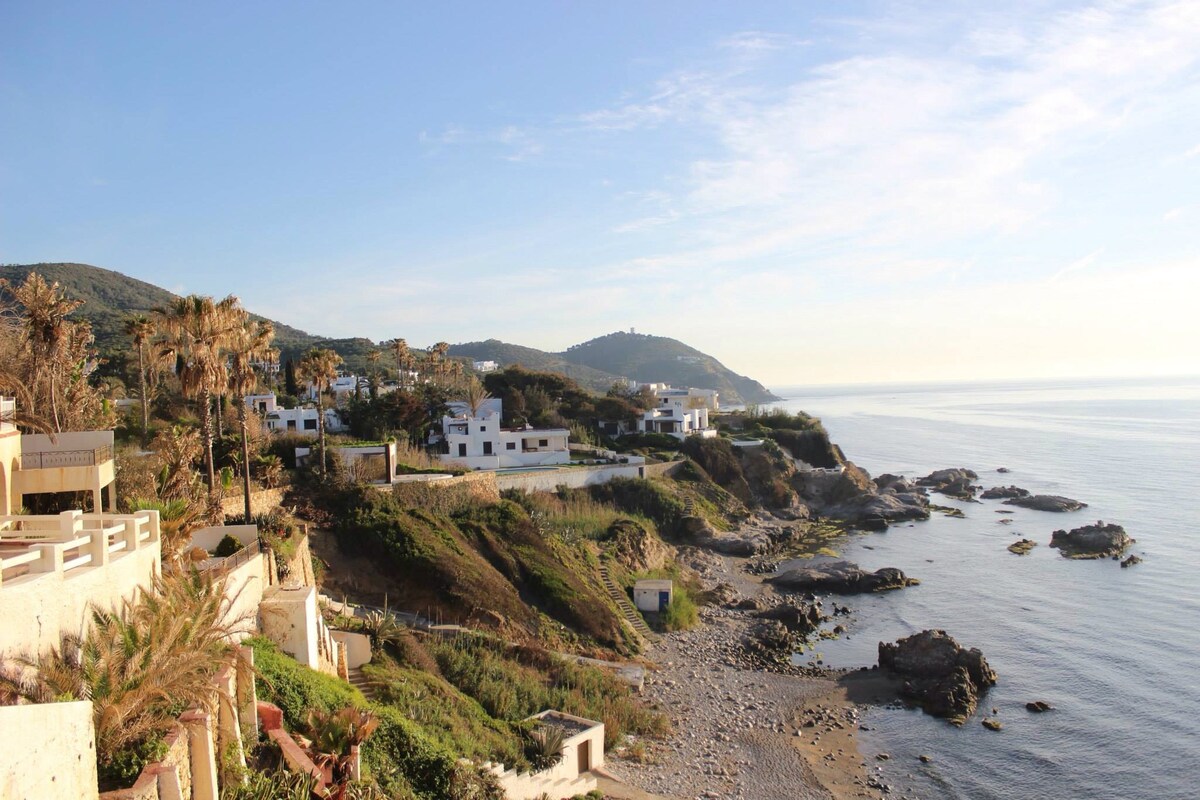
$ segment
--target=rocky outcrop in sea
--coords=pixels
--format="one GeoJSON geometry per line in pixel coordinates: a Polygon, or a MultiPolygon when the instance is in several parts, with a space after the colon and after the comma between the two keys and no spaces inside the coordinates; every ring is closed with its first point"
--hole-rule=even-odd
{"type": "Polygon", "coordinates": [[[1052,533],[1050,547],[1060,550],[1062,556],[1073,559],[1086,559],[1117,558],[1136,541],[1129,537],[1122,526],[1115,524],[1107,524],[1099,521],[1094,524],[1085,526],[1068,531],[1058,530],[1052,533]]]}
{"type": "Polygon", "coordinates": [[[1009,486],[1002,486],[992,487],[983,491],[980,495],[980,499],[1010,499],[1017,498],[1028,497],[1032,494],[1027,490],[1016,486],[1011,485],[1009,486]]]}
{"type": "Polygon", "coordinates": [[[926,630],[892,643],[880,642],[878,648],[878,667],[905,679],[900,694],[920,705],[926,713],[947,719],[957,725],[963,724],[976,710],[980,695],[997,682],[997,675],[990,667],[980,650],[963,648],[943,630],[926,630]]]}
{"type": "Polygon", "coordinates": [[[1005,504],[1036,510],[1051,512],[1071,512],[1087,507],[1086,503],[1066,497],[1054,495],[1032,495],[1012,498],[1004,501],[1005,504]]]}
{"type": "Polygon", "coordinates": [[[803,592],[849,594],[869,593],[902,588],[919,584],[918,580],[906,576],[901,570],[890,567],[867,573],[855,564],[845,561],[830,561],[792,569],[765,580],[769,583],[780,588],[803,592]]]}

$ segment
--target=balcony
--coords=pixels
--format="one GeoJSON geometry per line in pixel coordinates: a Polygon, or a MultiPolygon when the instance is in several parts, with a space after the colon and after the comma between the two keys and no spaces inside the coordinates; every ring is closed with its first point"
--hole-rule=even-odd
{"type": "Polygon", "coordinates": [[[43,434],[25,434],[20,437],[20,456],[15,461],[15,468],[11,474],[14,501],[19,505],[21,496],[48,493],[86,491],[92,494],[94,511],[101,510],[103,490],[108,487],[109,510],[115,510],[115,473],[114,440],[112,431],[60,432],[53,437],[43,434]]]}
{"type": "Polygon", "coordinates": [[[83,450],[51,450],[28,452],[22,452],[19,462],[19,468],[24,470],[33,469],[46,469],[66,467],[94,467],[114,459],[114,451],[112,445],[105,445],[100,447],[83,450]]]}

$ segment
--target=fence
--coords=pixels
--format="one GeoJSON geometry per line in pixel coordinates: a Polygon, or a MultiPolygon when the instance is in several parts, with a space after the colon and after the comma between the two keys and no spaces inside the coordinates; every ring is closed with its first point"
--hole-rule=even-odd
{"type": "Polygon", "coordinates": [[[22,453],[20,457],[20,469],[45,469],[66,467],[95,466],[113,460],[114,456],[113,446],[105,445],[97,448],[82,450],[54,450],[22,453]]]}
{"type": "Polygon", "coordinates": [[[143,548],[159,541],[158,511],[142,511],[129,515],[85,514],[79,511],[70,511],[55,515],[23,516],[0,516],[0,545],[21,546],[21,550],[10,555],[0,554],[0,588],[6,581],[27,573],[63,573],[83,567],[95,567],[107,565],[113,556],[143,548]]]}

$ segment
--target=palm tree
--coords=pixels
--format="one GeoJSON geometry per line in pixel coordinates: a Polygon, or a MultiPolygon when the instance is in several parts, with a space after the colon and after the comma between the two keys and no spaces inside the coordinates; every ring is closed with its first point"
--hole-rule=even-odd
{"type": "Polygon", "coordinates": [[[37,407],[39,401],[45,399],[49,406],[48,415],[56,432],[63,429],[59,411],[58,398],[59,381],[70,365],[77,347],[77,329],[81,323],[73,323],[65,318],[83,303],[67,297],[57,282],[49,284],[38,274],[31,272],[19,287],[0,279],[0,291],[7,291],[23,310],[20,316],[22,332],[29,361],[29,377],[34,403],[28,410],[33,416],[46,411],[37,407]]]}
{"type": "Polygon", "coordinates": [[[326,473],[326,439],[323,403],[323,394],[337,377],[337,369],[343,360],[335,351],[326,348],[316,348],[309,351],[299,362],[299,372],[302,377],[312,382],[317,396],[320,461],[319,471],[323,477],[326,473]]]}
{"type": "Polygon", "coordinates": [[[352,778],[352,748],[363,744],[379,726],[379,720],[372,712],[348,706],[336,712],[324,712],[315,709],[309,712],[307,721],[312,740],[311,750],[314,762],[321,766],[329,768],[333,782],[330,798],[341,798],[345,796],[347,785],[352,778]]]}
{"type": "Polygon", "coordinates": [[[227,347],[231,336],[238,327],[244,313],[237,298],[231,295],[217,302],[210,297],[192,295],[185,298],[178,298],[167,307],[153,312],[159,330],[158,343],[160,350],[172,352],[181,359],[178,376],[184,395],[197,400],[200,412],[210,504],[214,509],[219,501],[213,453],[212,405],[214,395],[223,389],[228,380],[227,347]]]}
{"type": "Polygon", "coordinates": [[[408,386],[408,374],[411,370],[413,362],[413,357],[410,349],[404,338],[397,338],[392,341],[391,345],[398,372],[398,382],[401,389],[406,389],[408,386]]]}
{"type": "Polygon", "coordinates": [[[444,379],[448,369],[448,365],[446,359],[448,352],[449,344],[445,342],[438,342],[429,349],[429,356],[435,379],[435,384],[440,386],[444,384],[444,379]]]}
{"type": "Polygon", "coordinates": [[[142,413],[142,447],[147,445],[149,434],[149,418],[145,356],[146,346],[151,340],[155,333],[155,327],[153,322],[149,317],[140,314],[129,317],[125,320],[124,327],[125,334],[130,336],[137,350],[138,360],[139,393],[142,413]]]}
{"type": "Polygon", "coordinates": [[[382,352],[377,349],[373,349],[366,354],[366,360],[370,366],[369,385],[370,396],[373,399],[377,396],[378,392],[379,381],[378,366],[382,356],[382,352]]]}
{"type": "Polygon", "coordinates": [[[245,398],[255,390],[257,383],[255,364],[274,359],[276,353],[270,345],[274,336],[273,324],[268,320],[254,321],[243,311],[242,325],[232,332],[229,342],[230,362],[229,389],[235,396],[241,433],[244,503],[244,522],[249,524],[251,520],[251,500],[248,416],[245,398]]]}

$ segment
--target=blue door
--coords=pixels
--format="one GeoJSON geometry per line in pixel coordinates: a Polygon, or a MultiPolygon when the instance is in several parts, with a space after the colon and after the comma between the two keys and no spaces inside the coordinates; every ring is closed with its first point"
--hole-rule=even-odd
{"type": "Polygon", "coordinates": [[[666,591],[659,591],[659,612],[664,611],[668,608],[670,599],[670,592],[666,591]]]}

